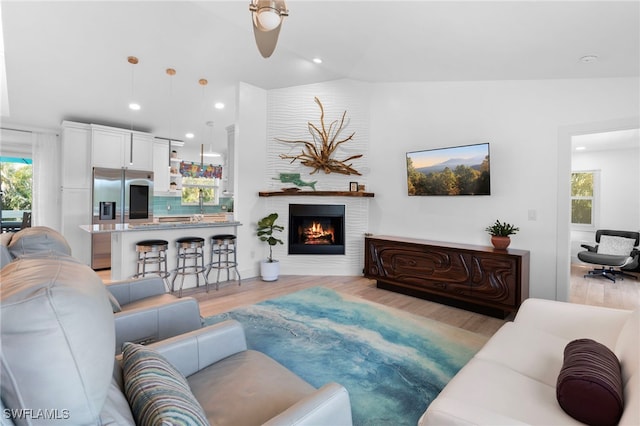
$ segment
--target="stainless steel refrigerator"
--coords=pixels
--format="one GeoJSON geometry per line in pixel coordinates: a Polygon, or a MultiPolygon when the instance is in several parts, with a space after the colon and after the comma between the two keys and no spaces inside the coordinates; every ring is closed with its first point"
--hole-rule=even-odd
{"type": "MultiPolygon", "coordinates": [[[[153,222],[153,172],[122,169],[94,168],[93,173],[92,200],[93,209],[92,214],[92,223],[102,225],[103,229],[115,229],[117,224],[153,222]]],[[[91,266],[94,270],[101,269],[107,269],[111,267],[111,236],[109,232],[92,234],[91,266]]]]}

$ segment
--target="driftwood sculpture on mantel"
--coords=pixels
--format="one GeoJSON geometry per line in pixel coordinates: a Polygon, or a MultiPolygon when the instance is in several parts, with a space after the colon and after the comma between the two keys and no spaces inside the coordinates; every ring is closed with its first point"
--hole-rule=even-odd
{"type": "Polygon", "coordinates": [[[295,144],[304,144],[304,147],[299,155],[292,155],[280,154],[281,159],[291,159],[291,163],[298,160],[304,165],[315,169],[309,174],[313,174],[320,170],[328,174],[334,172],[347,175],[362,175],[358,171],[353,168],[351,164],[347,164],[348,161],[362,157],[363,153],[351,156],[342,160],[332,158],[333,154],[340,145],[351,140],[355,134],[355,132],[343,139],[337,140],[345,124],[346,110],[342,115],[340,122],[337,120],[332,122],[327,130],[324,120],[324,107],[316,96],[314,99],[320,108],[321,113],[320,118],[320,128],[308,121],[308,128],[313,140],[312,142],[301,140],[291,140],[275,139],[281,142],[295,144]]]}

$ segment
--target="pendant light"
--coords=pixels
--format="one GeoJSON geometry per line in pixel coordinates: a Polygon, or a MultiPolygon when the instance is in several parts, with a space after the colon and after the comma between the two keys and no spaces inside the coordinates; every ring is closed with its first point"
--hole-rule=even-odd
{"type": "MultiPolygon", "coordinates": [[[[131,96],[129,106],[130,110],[135,111],[141,110],[140,104],[134,101],[134,73],[135,67],[139,62],[138,58],[134,56],[129,56],[127,59],[128,63],[131,64],[131,96]]],[[[133,165],[133,112],[132,112],[130,120],[130,152],[129,165],[133,165]]]]}
{"type": "MultiPolygon", "coordinates": [[[[205,89],[208,82],[206,79],[202,78],[198,81],[202,88],[202,98],[201,115],[201,119],[204,126],[205,99],[205,89]]],[[[200,153],[201,165],[201,171],[205,170],[204,169],[204,127],[203,128],[202,127],[201,146],[200,153]]]]}
{"type": "Polygon", "coordinates": [[[169,111],[170,115],[169,120],[169,127],[170,127],[169,131],[168,152],[168,166],[171,173],[171,153],[172,149],[173,115],[173,79],[172,77],[176,74],[176,70],[172,68],[167,68],[166,73],[169,77],[169,104],[170,106],[169,111]]]}

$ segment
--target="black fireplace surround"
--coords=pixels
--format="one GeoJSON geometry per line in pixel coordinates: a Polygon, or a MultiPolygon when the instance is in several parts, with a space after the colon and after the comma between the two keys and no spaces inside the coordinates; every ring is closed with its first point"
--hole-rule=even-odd
{"type": "Polygon", "coordinates": [[[345,255],[345,205],[340,205],[289,204],[289,254],[345,255]]]}

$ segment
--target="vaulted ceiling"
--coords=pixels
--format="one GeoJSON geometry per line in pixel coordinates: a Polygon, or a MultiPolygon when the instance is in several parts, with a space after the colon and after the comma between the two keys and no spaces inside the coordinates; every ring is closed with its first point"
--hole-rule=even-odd
{"type": "Polygon", "coordinates": [[[394,82],[624,77],[640,75],[640,3],[635,1],[466,1],[288,1],[290,15],[284,23],[276,51],[268,60],[261,57],[255,44],[247,1],[1,1],[1,6],[10,115],[1,117],[4,123],[55,129],[63,119],[104,124],[149,131],[157,135],[184,140],[187,130],[196,133],[195,144],[207,138],[211,131],[204,123],[211,120],[217,132],[235,121],[236,89],[240,81],[266,89],[293,86],[344,78],[368,82],[394,82]],[[134,113],[127,108],[132,93],[143,109],[134,113]],[[126,62],[129,55],[136,55],[140,61],[135,67],[126,62]],[[167,67],[176,68],[177,74],[171,78],[164,72],[167,67]],[[588,63],[579,58],[591,55],[598,58],[588,63]],[[213,107],[214,102],[224,102],[225,108],[220,110],[213,107]],[[197,83],[201,77],[210,81],[204,88],[197,83]],[[311,62],[314,57],[322,58],[322,65],[311,62]]]}

